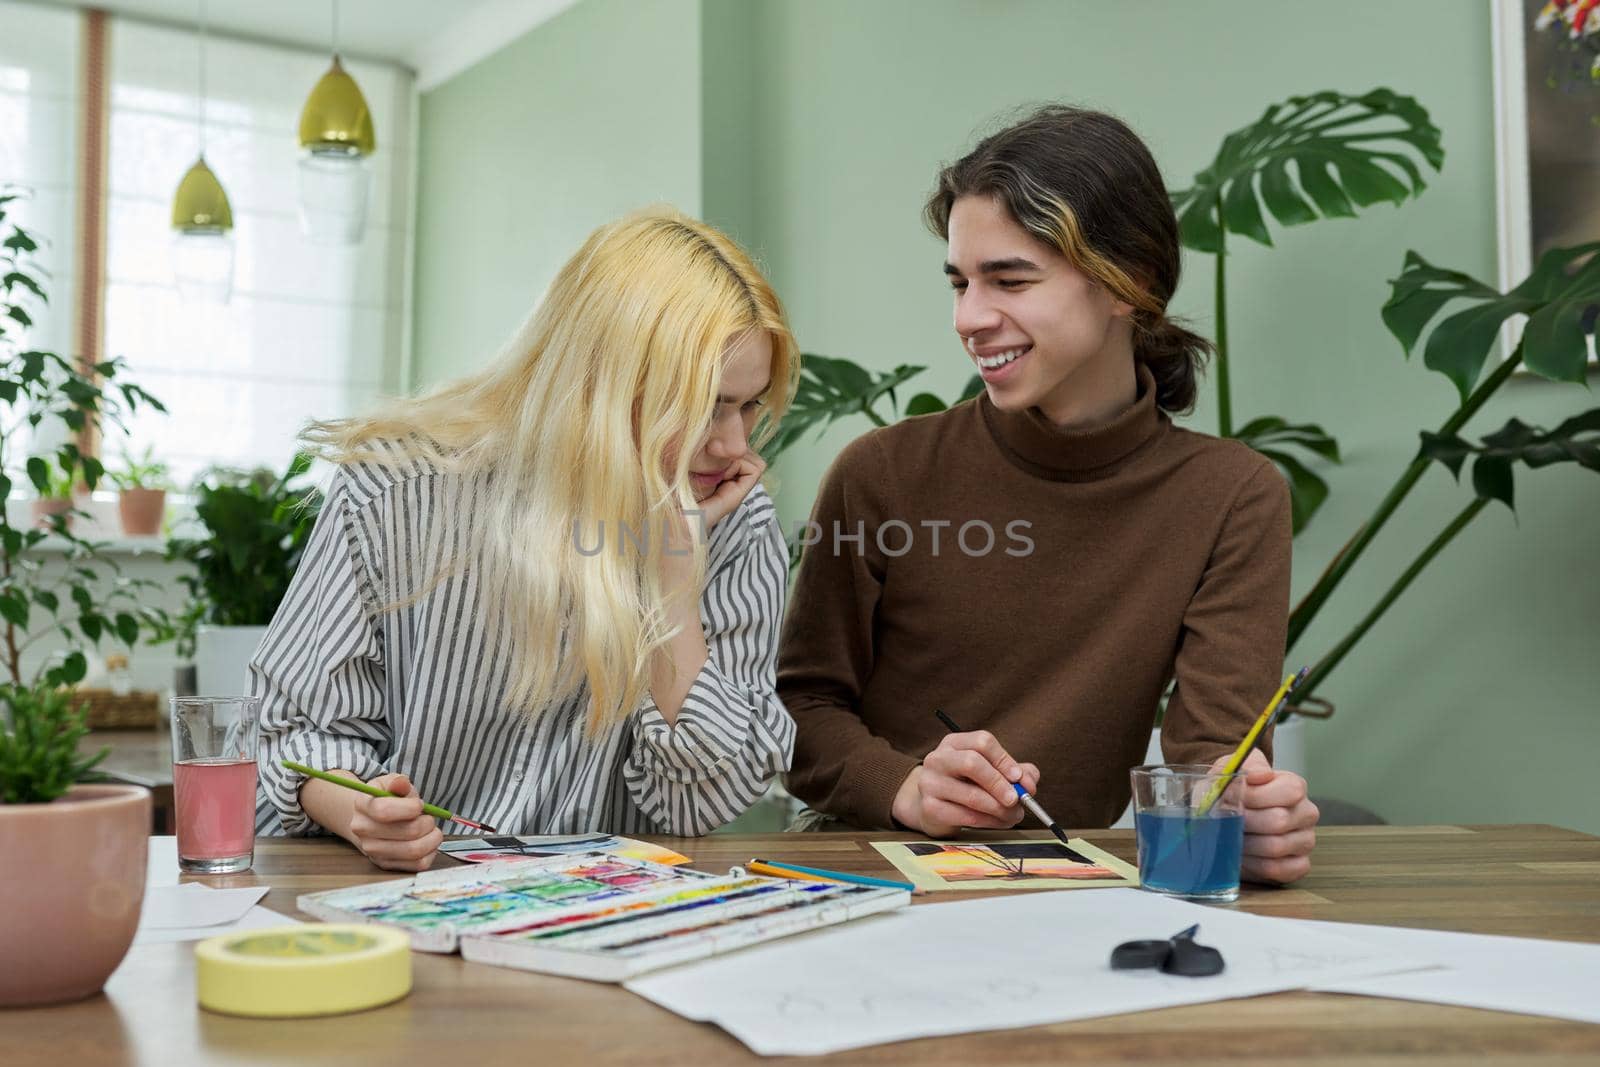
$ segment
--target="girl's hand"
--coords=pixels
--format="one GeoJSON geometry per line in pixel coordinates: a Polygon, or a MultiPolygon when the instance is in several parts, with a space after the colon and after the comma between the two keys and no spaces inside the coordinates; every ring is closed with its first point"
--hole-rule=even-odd
{"type": "Polygon", "coordinates": [[[752,449],[735,463],[732,475],[721,483],[710,496],[699,502],[699,508],[703,517],[703,529],[708,531],[736,510],[759,481],[766,468],[766,462],[752,449]]]}
{"type": "Polygon", "coordinates": [[[350,822],[350,840],[377,866],[389,870],[419,872],[430,867],[443,840],[443,834],[432,817],[423,813],[421,802],[408,778],[402,774],[389,774],[373,779],[370,784],[394,793],[395,797],[373,797],[362,794],[358,796],[350,822]]]}

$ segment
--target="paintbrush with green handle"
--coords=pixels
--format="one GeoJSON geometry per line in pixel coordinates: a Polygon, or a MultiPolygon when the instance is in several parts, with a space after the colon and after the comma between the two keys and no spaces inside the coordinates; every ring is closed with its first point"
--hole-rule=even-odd
{"type": "MultiPolygon", "coordinates": [[[[396,797],[393,793],[367,783],[316,769],[288,760],[280,760],[281,764],[291,770],[375,797],[396,797]]],[[[489,833],[497,833],[494,827],[462,817],[435,805],[423,803],[422,812],[434,817],[456,822],[489,833]]]]}

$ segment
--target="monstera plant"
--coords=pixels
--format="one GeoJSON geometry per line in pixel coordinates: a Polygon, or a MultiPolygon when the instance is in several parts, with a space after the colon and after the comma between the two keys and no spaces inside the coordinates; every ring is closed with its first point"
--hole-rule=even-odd
{"type": "Polygon", "coordinates": [[[1444,155],[1438,131],[1425,109],[1412,98],[1379,88],[1358,97],[1327,91],[1271,104],[1256,122],[1226,135],[1213,161],[1195,176],[1194,185],[1172,194],[1184,247],[1215,256],[1214,386],[1218,405],[1218,434],[1239,438],[1273,461],[1289,481],[1296,534],[1307,524],[1328,495],[1327,483],[1303,461],[1310,454],[1339,463],[1338,442],[1317,424],[1291,422],[1279,416],[1260,416],[1235,429],[1232,408],[1226,282],[1228,232],[1271,246],[1267,216],[1284,226],[1304,225],[1320,218],[1355,217],[1358,209],[1382,202],[1400,204],[1424,191],[1423,164],[1439,171],[1444,155]]]}
{"type": "MultiPolygon", "coordinates": [[[[762,450],[763,457],[769,464],[813,429],[820,435],[832,423],[849,416],[863,416],[878,428],[890,424],[877,409],[887,399],[894,419],[900,418],[896,389],[927,368],[920,365],[900,365],[887,372],[872,372],[847,359],[806,354],[801,359],[801,372],[796,394],[776,434],[762,450]]],[[[910,398],[904,411],[907,417],[945,410],[947,404],[933,393],[922,392],[910,398]]],[[[973,375],[955,402],[972,398],[983,388],[981,376],[973,375]]]]}
{"type": "Polygon", "coordinates": [[[1548,431],[1514,419],[1476,443],[1458,435],[1465,425],[1519,368],[1552,381],[1583,383],[1600,305],[1600,242],[1547,251],[1529,277],[1505,294],[1461,272],[1434,267],[1415,252],[1409,252],[1381,316],[1408,356],[1446,306],[1463,300],[1472,304],[1436,321],[1423,346],[1423,364],[1449,378],[1462,398],[1457,410],[1436,430],[1422,432],[1418,454],[1291,614],[1287,647],[1292,650],[1330,596],[1429,467],[1439,461],[1458,476],[1470,457],[1474,497],[1446,524],[1344,638],[1318,661],[1290,699],[1295,705],[1310,699],[1318,686],[1430,562],[1494,500],[1514,509],[1515,467],[1537,468],[1570,462],[1600,473],[1600,407],[1574,415],[1548,431]],[[1522,337],[1513,352],[1484,375],[1502,325],[1515,314],[1528,316],[1522,337]]]}

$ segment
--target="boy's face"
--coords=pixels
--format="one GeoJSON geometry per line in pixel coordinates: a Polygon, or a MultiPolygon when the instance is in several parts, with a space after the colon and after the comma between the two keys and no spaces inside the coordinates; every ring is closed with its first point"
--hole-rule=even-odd
{"type": "Polygon", "coordinates": [[[949,215],[946,271],[955,293],[954,326],[969,357],[976,363],[992,403],[1004,410],[1023,410],[1036,406],[1061,425],[1103,409],[1112,395],[1132,379],[1131,308],[1074,267],[1060,252],[1036,239],[1013,220],[998,198],[969,195],[956,200],[949,215]]]}

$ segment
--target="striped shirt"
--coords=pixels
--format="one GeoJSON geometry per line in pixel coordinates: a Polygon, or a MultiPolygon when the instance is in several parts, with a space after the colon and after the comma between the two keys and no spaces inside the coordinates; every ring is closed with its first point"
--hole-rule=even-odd
{"type": "MultiPolygon", "coordinates": [[[[427,801],[510,833],[707,833],[742,813],[790,765],[795,726],[775,693],[776,638],[786,593],[787,555],[772,502],[759,484],[736,511],[711,530],[700,613],[710,657],[694,681],[672,726],[648,695],[628,718],[596,738],[585,731],[587,687],[536,714],[504,707],[509,649],[484,635],[471,566],[451,575],[404,608],[381,611],[406,586],[392,573],[435,515],[471,515],[462,498],[463,478],[409,462],[402,470],[379,464],[342,465],[325,501],[301,564],[250,665],[251,693],[262,700],[256,832],[266,835],[321,833],[297,800],[304,776],[281,767],[284,758],[322,769],[345,769],[366,780],[391,772],[405,773],[427,801]]],[[[579,550],[592,551],[597,532],[585,532],[579,550]]]]}

